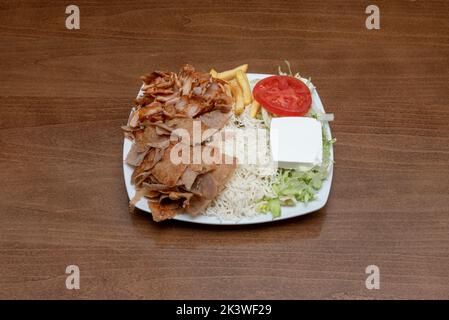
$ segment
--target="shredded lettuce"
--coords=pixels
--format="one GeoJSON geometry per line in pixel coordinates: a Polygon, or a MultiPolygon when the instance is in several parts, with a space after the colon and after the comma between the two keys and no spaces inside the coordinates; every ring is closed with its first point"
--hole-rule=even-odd
{"type": "Polygon", "coordinates": [[[281,206],[294,206],[298,202],[302,202],[306,203],[315,199],[315,192],[321,188],[323,180],[327,178],[329,169],[332,162],[330,158],[330,149],[332,144],[335,143],[336,139],[329,139],[323,128],[322,138],[323,136],[323,160],[321,166],[316,166],[308,170],[282,169],[281,167],[278,171],[275,183],[271,186],[275,196],[273,197],[263,197],[258,204],[257,209],[259,212],[266,213],[271,212],[274,219],[281,215],[281,206]]]}

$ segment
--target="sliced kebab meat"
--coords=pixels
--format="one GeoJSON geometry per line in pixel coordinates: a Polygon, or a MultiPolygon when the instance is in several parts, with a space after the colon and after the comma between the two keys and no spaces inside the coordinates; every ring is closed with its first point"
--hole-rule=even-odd
{"type": "Polygon", "coordinates": [[[178,73],[160,71],[156,71],[142,77],[142,94],[135,101],[135,107],[130,115],[127,125],[122,127],[126,138],[134,142],[125,162],[135,167],[131,180],[137,190],[136,195],[130,202],[130,207],[134,206],[140,197],[146,197],[155,222],[172,218],[178,214],[185,212],[194,215],[203,212],[224,187],[235,171],[235,159],[231,159],[231,164],[222,164],[223,157],[219,150],[205,144],[215,134],[225,126],[229,119],[233,103],[232,97],[227,94],[224,81],[214,78],[208,73],[197,72],[191,65],[184,65],[178,73]],[[189,143],[181,146],[190,155],[188,163],[171,160],[171,153],[178,144],[184,142],[183,133],[190,137],[189,143]],[[198,151],[200,155],[209,155],[206,162],[201,156],[198,163],[195,155],[198,151]],[[199,128],[200,136],[195,137],[194,128],[199,128]]]}

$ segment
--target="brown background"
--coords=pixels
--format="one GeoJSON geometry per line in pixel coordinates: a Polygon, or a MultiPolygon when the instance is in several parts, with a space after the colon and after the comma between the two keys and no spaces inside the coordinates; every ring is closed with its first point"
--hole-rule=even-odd
{"type": "Polygon", "coordinates": [[[69,31],[65,27],[67,1],[1,1],[0,11],[0,298],[213,298],[319,298],[334,299],[357,298],[449,298],[449,4],[445,1],[375,1],[381,11],[381,31],[365,29],[367,1],[180,1],[176,3],[108,0],[104,2],[75,0],[81,11],[81,30],[69,31]],[[274,73],[285,58],[303,75],[311,76],[328,111],[337,115],[331,129],[337,138],[333,187],[327,207],[316,213],[289,221],[250,227],[208,227],[176,222],[156,224],[145,214],[128,214],[122,171],[122,134],[119,127],[126,122],[131,102],[139,87],[139,75],[154,69],[176,70],[187,61],[203,71],[213,67],[222,70],[247,62],[251,72],[274,73]],[[81,268],[81,290],[65,290],[65,267],[73,263],[81,268]],[[365,288],[365,268],[374,263],[381,269],[381,290],[370,291],[365,288]]]}

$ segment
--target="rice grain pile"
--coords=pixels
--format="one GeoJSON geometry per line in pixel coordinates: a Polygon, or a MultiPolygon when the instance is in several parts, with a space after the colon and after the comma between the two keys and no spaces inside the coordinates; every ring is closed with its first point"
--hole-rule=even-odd
{"type": "MultiPolygon", "coordinates": [[[[209,216],[213,216],[223,220],[231,220],[236,221],[242,218],[248,217],[252,217],[259,214],[256,210],[257,201],[267,195],[273,195],[272,185],[276,176],[277,168],[271,161],[270,151],[267,138],[267,145],[265,150],[257,150],[259,159],[263,159],[263,163],[270,163],[267,165],[261,166],[253,164],[249,164],[239,163],[233,177],[226,185],[225,188],[206,210],[205,214],[209,216]]],[[[266,129],[264,122],[250,117],[249,113],[250,108],[247,108],[242,115],[238,116],[233,115],[224,130],[254,129],[266,129]]],[[[241,154],[236,153],[236,157],[240,159],[241,154]]]]}

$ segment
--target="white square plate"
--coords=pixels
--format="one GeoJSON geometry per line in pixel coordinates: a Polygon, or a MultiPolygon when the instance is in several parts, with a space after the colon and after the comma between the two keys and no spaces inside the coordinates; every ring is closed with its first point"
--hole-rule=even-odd
{"type": "MultiPolygon", "coordinates": [[[[318,210],[324,207],[328,199],[331,187],[333,172],[333,166],[331,165],[328,177],[323,183],[321,188],[316,195],[316,199],[308,203],[298,203],[293,207],[282,207],[282,213],[279,218],[273,219],[271,214],[262,214],[251,217],[238,220],[222,220],[212,216],[201,215],[193,217],[187,214],[180,214],[173,218],[176,220],[202,224],[223,225],[234,225],[253,224],[269,222],[291,218],[307,214],[318,210]]],[[[131,183],[131,176],[134,170],[132,166],[126,164],[125,159],[133,143],[127,139],[124,139],[123,156],[123,166],[125,183],[129,199],[133,198],[136,192],[135,188],[131,183]]],[[[325,111],[316,89],[312,92],[312,102],[318,110],[325,111]]],[[[146,198],[142,198],[136,205],[137,208],[150,213],[146,198]]],[[[260,80],[272,75],[264,74],[254,74],[248,73],[247,75],[250,82],[254,80],[260,80]]],[[[329,125],[325,124],[325,129],[329,137],[332,138],[329,125]]],[[[331,145],[330,154],[331,161],[333,159],[333,149],[331,145]]]]}

